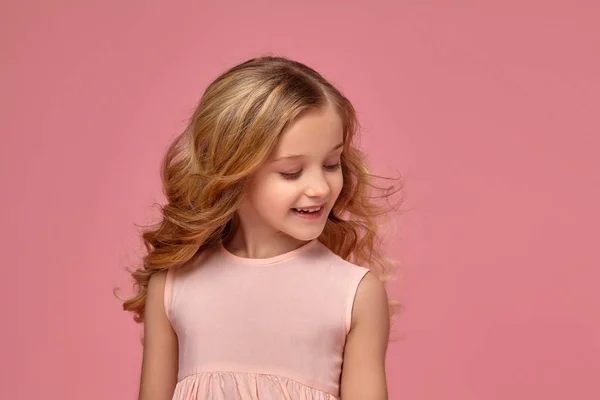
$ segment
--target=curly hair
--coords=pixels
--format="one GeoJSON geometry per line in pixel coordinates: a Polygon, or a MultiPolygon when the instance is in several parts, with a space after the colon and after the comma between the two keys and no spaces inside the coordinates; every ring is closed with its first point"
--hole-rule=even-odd
{"type": "MultiPolygon", "coordinates": [[[[187,262],[199,252],[227,238],[237,225],[236,211],[252,174],[264,163],[275,148],[282,132],[304,110],[321,108],[328,103],[333,105],[343,121],[344,146],[341,160],[344,185],[328,218],[319,240],[333,252],[349,262],[368,267],[375,276],[384,283],[393,278],[396,265],[380,251],[382,225],[390,221],[390,211],[397,211],[402,199],[397,204],[385,206],[374,201],[373,189],[383,193],[379,198],[386,199],[402,190],[402,186],[382,188],[374,185],[368,168],[366,155],[358,149],[355,142],[359,127],[355,109],[347,98],[318,72],[303,64],[284,57],[265,56],[251,59],[233,67],[221,75],[207,87],[183,132],[176,137],[169,147],[162,163],[161,174],[166,203],[161,206],[161,219],[156,225],[149,227],[141,234],[147,253],[135,270],[128,269],[133,278],[136,292],[132,297],[123,300],[123,310],[133,312],[135,322],[143,322],[148,283],[152,275],[187,262]]],[[[396,301],[390,300],[390,316],[392,323],[400,307],[396,301]]]]}

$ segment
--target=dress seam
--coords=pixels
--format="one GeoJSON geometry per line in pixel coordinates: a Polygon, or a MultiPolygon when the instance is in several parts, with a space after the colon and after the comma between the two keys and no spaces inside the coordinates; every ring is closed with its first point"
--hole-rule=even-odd
{"type": "Polygon", "coordinates": [[[204,371],[195,372],[188,374],[177,381],[177,384],[188,378],[200,375],[214,373],[226,373],[242,375],[260,375],[286,379],[287,380],[292,381],[304,386],[332,396],[337,399],[337,394],[315,387],[311,385],[290,377],[271,373],[251,372],[246,372],[226,370],[208,370],[204,371]]]}

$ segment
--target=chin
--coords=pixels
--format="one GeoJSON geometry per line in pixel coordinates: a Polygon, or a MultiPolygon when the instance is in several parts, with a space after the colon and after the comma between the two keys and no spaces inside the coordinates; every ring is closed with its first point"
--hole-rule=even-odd
{"type": "Polygon", "coordinates": [[[317,238],[321,235],[322,231],[322,230],[317,231],[319,232],[305,232],[299,233],[301,232],[293,233],[288,233],[288,235],[298,240],[303,241],[310,241],[317,238]]]}

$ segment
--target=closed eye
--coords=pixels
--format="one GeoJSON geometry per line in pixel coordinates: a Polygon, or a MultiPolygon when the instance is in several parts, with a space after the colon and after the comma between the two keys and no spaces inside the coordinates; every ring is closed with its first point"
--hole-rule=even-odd
{"type": "MultiPolygon", "coordinates": [[[[299,178],[300,174],[301,174],[302,170],[299,171],[294,173],[280,173],[283,178],[289,180],[293,180],[299,178]]],[[[329,171],[335,171],[341,168],[341,163],[337,163],[332,165],[325,165],[324,168],[329,171]]]]}

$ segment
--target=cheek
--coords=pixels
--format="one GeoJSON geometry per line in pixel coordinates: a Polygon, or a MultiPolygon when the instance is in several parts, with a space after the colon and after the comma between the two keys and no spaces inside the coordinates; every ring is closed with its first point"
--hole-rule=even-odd
{"type": "Polygon", "coordinates": [[[279,180],[274,179],[265,181],[259,186],[255,187],[254,199],[263,212],[278,213],[285,209],[286,212],[295,202],[297,195],[297,191],[293,185],[286,184],[286,182],[282,182],[279,180]]]}

